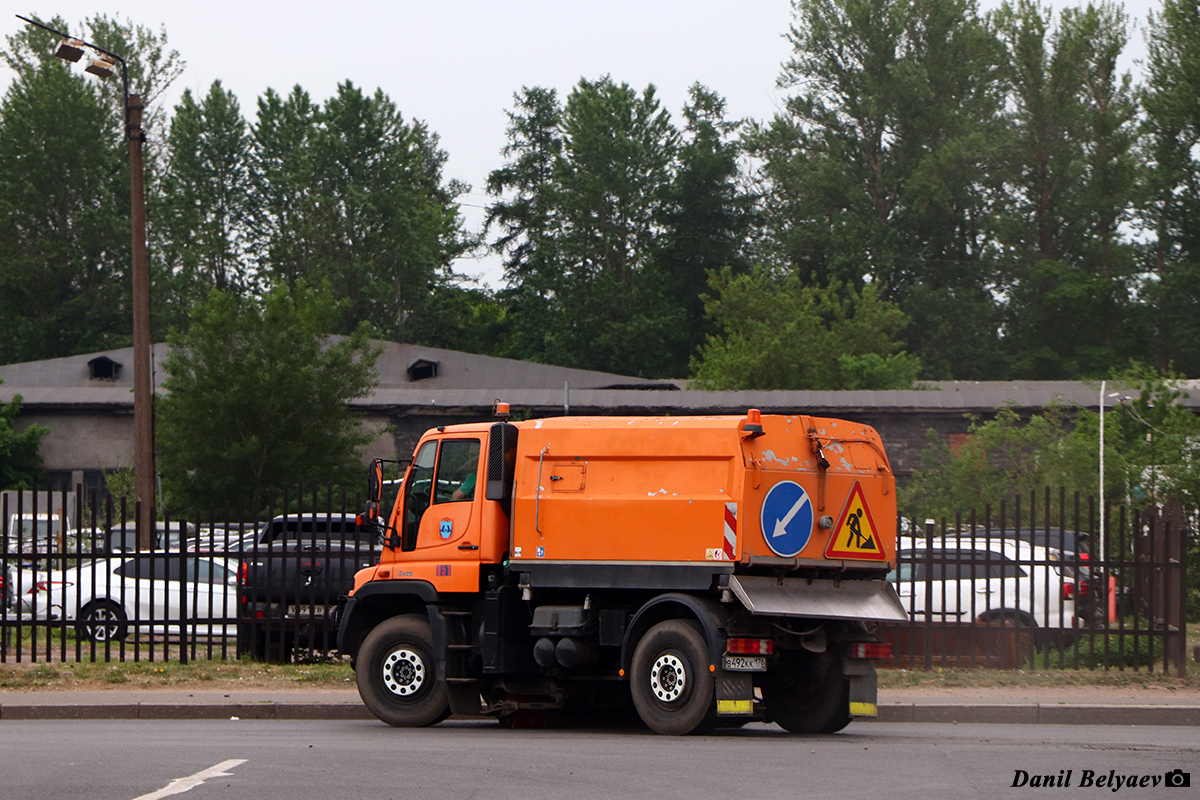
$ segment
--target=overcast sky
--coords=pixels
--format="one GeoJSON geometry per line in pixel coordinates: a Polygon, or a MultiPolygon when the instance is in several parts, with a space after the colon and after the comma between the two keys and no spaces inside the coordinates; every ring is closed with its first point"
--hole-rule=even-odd
{"type": "MultiPolygon", "coordinates": [[[[337,83],[348,79],[368,92],[381,87],[405,116],[426,121],[450,156],[444,175],[470,183],[474,191],[461,199],[469,226],[481,225],[481,209],[489,200],[482,190],[488,172],[501,165],[507,109],[522,86],[553,86],[563,98],[582,76],[592,79],[608,74],[639,89],[654,83],[661,103],[677,117],[691,83],[700,82],[725,97],[730,118],[768,119],[781,104],[774,82],[789,51],[784,35],[792,18],[788,0],[582,0],[417,0],[317,2],[310,0],[209,0],[196,4],[158,0],[51,0],[51,4],[11,10],[43,21],[59,15],[74,27],[87,16],[101,13],[165,32],[188,66],[168,100],[173,104],[185,87],[202,97],[216,79],[239,98],[244,116],[253,122],[256,99],[269,87],[285,94],[297,83],[318,103],[333,95],[337,83]]],[[[458,265],[459,271],[496,280],[495,259],[458,265]]],[[[1134,0],[1124,5],[1136,24],[1144,22],[1146,10],[1159,8],[1158,0],[1134,0]]],[[[1128,69],[1143,51],[1141,31],[1133,31],[1128,69]]],[[[12,16],[0,19],[0,32],[8,36],[25,23],[12,16]]],[[[0,86],[6,86],[12,75],[0,65],[0,86]]],[[[999,0],[983,0],[984,8],[995,7],[999,0]]],[[[164,132],[149,131],[152,140],[164,132]]]]}

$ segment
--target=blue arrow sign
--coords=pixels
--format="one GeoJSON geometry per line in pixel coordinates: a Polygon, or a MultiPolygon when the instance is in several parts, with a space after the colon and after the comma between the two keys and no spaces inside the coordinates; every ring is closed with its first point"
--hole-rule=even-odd
{"type": "Polygon", "coordinates": [[[772,551],[783,557],[794,557],[802,551],[811,538],[814,520],[813,504],[804,488],[793,481],[782,481],[771,487],[763,501],[760,518],[762,535],[772,551]]]}

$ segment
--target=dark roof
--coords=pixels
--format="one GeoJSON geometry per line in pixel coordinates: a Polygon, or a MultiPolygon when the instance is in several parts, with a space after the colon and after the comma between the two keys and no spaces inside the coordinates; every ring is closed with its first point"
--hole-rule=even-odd
{"type": "MultiPolygon", "coordinates": [[[[703,391],[682,389],[682,382],[655,380],[492,357],[411,344],[385,343],[378,362],[379,382],[373,392],[351,404],[362,408],[489,409],[497,398],[517,408],[560,409],[567,405],[575,413],[587,413],[592,409],[633,414],[682,413],[740,413],[750,407],[773,413],[805,411],[876,412],[923,410],[951,413],[987,413],[1009,403],[1020,409],[1039,409],[1054,404],[1098,408],[1100,385],[1090,382],[929,382],[921,389],[886,391],[703,391]],[[436,369],[413,370],[417,376],[436,373],[416,380],[409,378],[412,365],[436,365],[436,369]]],[[[62,358],[0,366],[0,402],[21,393],[25,407],[132,406],[133,364],[132,348],[62,358]],[[104,355],[126,366],[115,380],[89,378],[88,362],[104,355]]],[[[1111,408],[1123,398],[1137,397],[1136,391],[1110,384],[1106,388],[1106,406],[1111,408]]],[[[1181,402],[1190,407],[1200,408],[1200,380],[1183,384],[1192,394],[1181,402]]],[[[153,362],[160,365],[168,347],[158,343],[153,350],[153,362]]],[[[156,368],[156,386],[165,376],[156,368]]]]}
{"type": "MultiPolygon", "coordinates": [[[[553,391],[561,396],[564,386],[585,389],[597,389],[610,386],[677,389],[676,384],[611,373],[554,366],[409,344],[382,342],[383,351],[377,362],[379,377],[377,392],[410,392],[427,400],[430,393],[475,390],[488,398],[484,404],[490,407],[498,392],[516,389],[553,391]]],[[[110,351],[0,366],[0,400],[9,400],[14,394],[21,394],[26,405],[131,405],[134,367],[132,347],[110,351]],[[90,364],[104,359],[124,365],[113,379],[93,379],[90,364]]],[[[165,376],[160,366],[169,349],[167,344],[155,344],[152,350],[155,385],[160,387],[165,376]]]]}

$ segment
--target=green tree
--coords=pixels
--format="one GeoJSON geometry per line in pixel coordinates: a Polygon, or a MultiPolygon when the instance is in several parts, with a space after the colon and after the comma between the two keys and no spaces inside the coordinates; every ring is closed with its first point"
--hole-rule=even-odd
{"type": "MultiPolygon", "coordinates": [[[[54,35],[29,25],[10,37],[1,57],[16,75],[0,105],[0,361],[8,362],[49,358],[128,344],[131,327],[128,298],[130,249],[128,152],[120,80],[95,81],[53,57],[54,35]]],[[[127,58],[132,90],[151,98],[178,74],[178,55],[166,49],[165,34],[155,35],[141,28],[98,16],[86,20],[79,35],[127,58]]],[[[67,31],[66,22],[56,17],[50,26],[67,31]]]]}
{"type": "Polygon", "coordinates": [[[762,190],[765,198],[763,263],[798,271],[805,280],[822,287],[834,279],[856,288],[869,281],[883,288],[884,298],[898,303],[912,321],[904,335],[908,350],[921,359],[926,376],[971,378],[995,375],[1000,363],[997,308],[989,288],[995,279],[986,220],[1000,191],[991,173],[1000,104],[996,43],[970,0],[794,0],[795,21],[788,34],[794,50],[777,84],[790,92],[784,113],[750,131],[747,146],[761,161],[762,190]]]}
{"type": "Polygon", "coordinates": [[[505,256],[508,286],[501,296],[512,324],[514,356],[570,366],[645,375],[683,374],[688,354],[704,323],[688,317],[689,308],[698,312],[697,291],[708,270],[736,257],[743,240],[745,204],[734,198],[732,126],[723,120],[723,100],[702,87],[695,87],[685,115],[689,125],[684,139],[658,101],[653,85],[640,92],[607,76],[598,80],[581,80],[561,107],[553,90],[525,88],[516,98],[516,108],[509,112],[507,163],[489,176],[488,191],[499,198],[489,208],[488,224],[499,232],[491,247],[505,256]],[[700,231],[706,221],[714,227],[700,231]]]}
{"type": "Polygon", "coordinates": [[[286,98],[269,88],[257,101],[257,117],[251,131],[253,168],[251,176],[260,213],[253,217],[249,235],[251,247],[270,268],[271,277],[276,281],[291,283],[306,273],[313,256],[313,243],[305,221],[307,198],[313,179],[309,143],[315,133],[317,109],[307,92],[296,86],[286,98]]]}
{"type": "MultiPolygon", "coordinates": [[[[1065,487],[1068,492],[1081,491],[1094,496],[1098,471],[1098,427],[1085,410],[1054,407],[1026,418],[1011,406],[998,408],[993,418],[986,420],[972,419],[966,443],[955,450],[929,430],[929,446],[922,455],[922,469],[912,475],[900,494],[902,514],[915,518],[950,518],[976,510],[978,523],[985,523],[985,507],[991,505],[993,514],[998,513],[1001,502],[1026,501],[1033,495],[1040,499],[1045,487],[1065,487]]],[[[1057,494],[1053,495],[1053,511],[1057,511],[1057,494]]]]}
{"type": "Polygon", "coordinates": [[[748,274],[735,275],[728,266],[711,278],[714,295],[706,297],[706,312],[719,332],[709,338],[692,365],[698,388],[739,390],[748,389],[910,389],[921,366],[916,358],[903,352],[895,337],[907,322],[903,313],[870,283],[857,290],[834,281],[824,289],[807,285],[792,271],[779,278],[761,267],[748,274]]]}
{"type": "Polygon", "coordinates": [[[199,104],[186,89],[172,119],[168,139],[170,157],[162,182],[162,199],[159,209],[160,254],[168,267],[170,278],[159,283],[157,309],[175,325],[185,324],[190,307],[214,288],[242,295],[255,285],[247,234],[257,210],[251,177],[250,136],[235,96],[216,81],[199,104]],[[174,301],[171,314],[165,294],[174,301]]]}
{"type": "Polygon", "coordinates": [[[44,31],[28,29],[11,38],[4,58],[18,73],[0,105],[0,361],[7,363],[62,356],[103,347],[123,346],[129,341],[131,326],[127,303],[120,302],[128,290],[127,268],[130,243],[128,219],[128,157],[122,150],[123,141],[113,135],[114,113],[102,103],[94,84],[71,74],[63,62],[50,58],[20,60],[26,50],[48,52],[52,43],[44,31]],[[64,110],[69,108],[70,124],[63,125],[64,110]]]}
{"type": "Polygon", "coordinates": [[[327,287],[316,291],[299,279],[291,289],[285,283],[271,289],[261,302],[216,290],[194,308],[190,328],[170,334],[171,351],[164,362],[166,395],[158,401],[156,422],[160,470],[176,515],[234,507],[244,497],[248,511],[258,511],[270,493],[294,493],[299,484],[347,485],[360,479],[361,465],[355,449],[370,441],[346,403],[369,392],[377,379],[373,366],[379,353],[371,344],[366,323],[347,338],[332,339],[325,334],[338,323],[339,308],[327,287]]]}
{"type": "Polygon", "coordinates": [[[1017,376],[1038,379],[1106,376],[1111,364],[1145,354],[1149,335],[1132,298],[1133,252],[1118,231],[1131,217],[1135,185],[1136,108],[1129,75],[1117,73],[1117,60],[1126,45],[1127,16],[1117,7],[1106,3],[1061,11],[1056,23],[1050,12],[1026,0],[1003,5],[992,17],[1006,52],[1003,71],[1009,87],[1011,112],[1005,141],[1007,186],[1012,187],[994,219],[999,238],[1005,243],[1003,288],[1007,299],[1005,344],[1017,376]]]}
{"type": "Polygon", "coordinates": [[[510,321],[511,352],[515,357],[543,361],[551,361],[553,329],[561,311],[562,287],[561,278],[565,271],[559,246],[560,231],[554,168],[562,156],[561,107],[555,90],[541,87],[525,87],[514,95],[514,108],[508,111],[507,142],[501,153],[508,162],[488,175],[487,192],[497,198],[487,206],[485,232],[496,230],[490,248],[503,257],[506,287],[498,294],[510,321]]]}
{"type": "Polygon", "coordinates": [[[402,342],[411,339],[406,329],[409,317],[427,315],[435,293],[454,280],[449,263],[472,243],[463,234],[455,198],[467,188],[459,182],[443,182],[442,171],[446,158],[437,136],[421,121],[405,122],[394,103],[379,90],[369,96],[347,81],[339,85],[337,94],[316,110],[298,87],[285,102],[271,92],[259,104],[259,116],[254,133],[268,218],[260,233],[270,258],[266,269],[270,280],[291,282],[299,276],[315,282],[328,281],[337,299],[346,301],[339,313],[338,333],[349,333],[366,320],[376,333],[402,342]]]}
{"type": "Polygon", "coordinates": [[[740,274],[749,270],[746,251],[754,219],[755,196],[743,188],[738,163],[742,150],[736,137],[743,123],[725,119],[725,100],[699,83],[689,89],[689,101],[683,111],[684,121],[675,177],[668,189],[663,239],[657,258],[667,279],[666,290],[673,304],[683,309],[684,321],[671,342],[675,361],[665,374],[676,376],[687,374],[689,360],[714,331],[711,320],[705,316],[703,298],[711,273],[727,266],[740,274]]]}
{"type": "Polygon", "coordinates": [[[1148,177],[1143,216],[1154,237],[1146,267],[1157,279],[1149,287],[1156,314],[1156,362],[1160,371],[1172,366],[1187,375],[1200,375],[1200,153],[1196,150],[1200,142],[1200,27],[1200,10],[1189,0],[1163,0],[1160,13],[1149,15],[1147,42],[1147,82],[1142,96],[1147,144],[1148,177]]]}
{"type": "Polygon", "coordinates": [[[40,452],[41,442],[49,432],[49,428],[35,424],[28,425],[20,432],[15,431],[14,424],[19,413],[22,397],[18,393],[7,403],[0,403],[0,489],[34,489],[44,477],[40,452]]]}

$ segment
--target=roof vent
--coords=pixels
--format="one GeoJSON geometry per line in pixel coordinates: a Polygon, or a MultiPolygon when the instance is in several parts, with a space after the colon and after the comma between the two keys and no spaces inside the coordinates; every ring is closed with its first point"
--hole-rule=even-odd
{"type": "Polygon", "coordinates": [[[424,359],[419,359],[410,365],[407,369],[409,380],[414,382],[437,377],[438,371],[438,362],[424,359]]]}
{"type": "Polygon", "coordinates": [[[97,379],[115,381],[120,377],[121,370],[123,365],[106,356],[102,355],[88,361],[89,375],[91,379],[97,379]]]}

